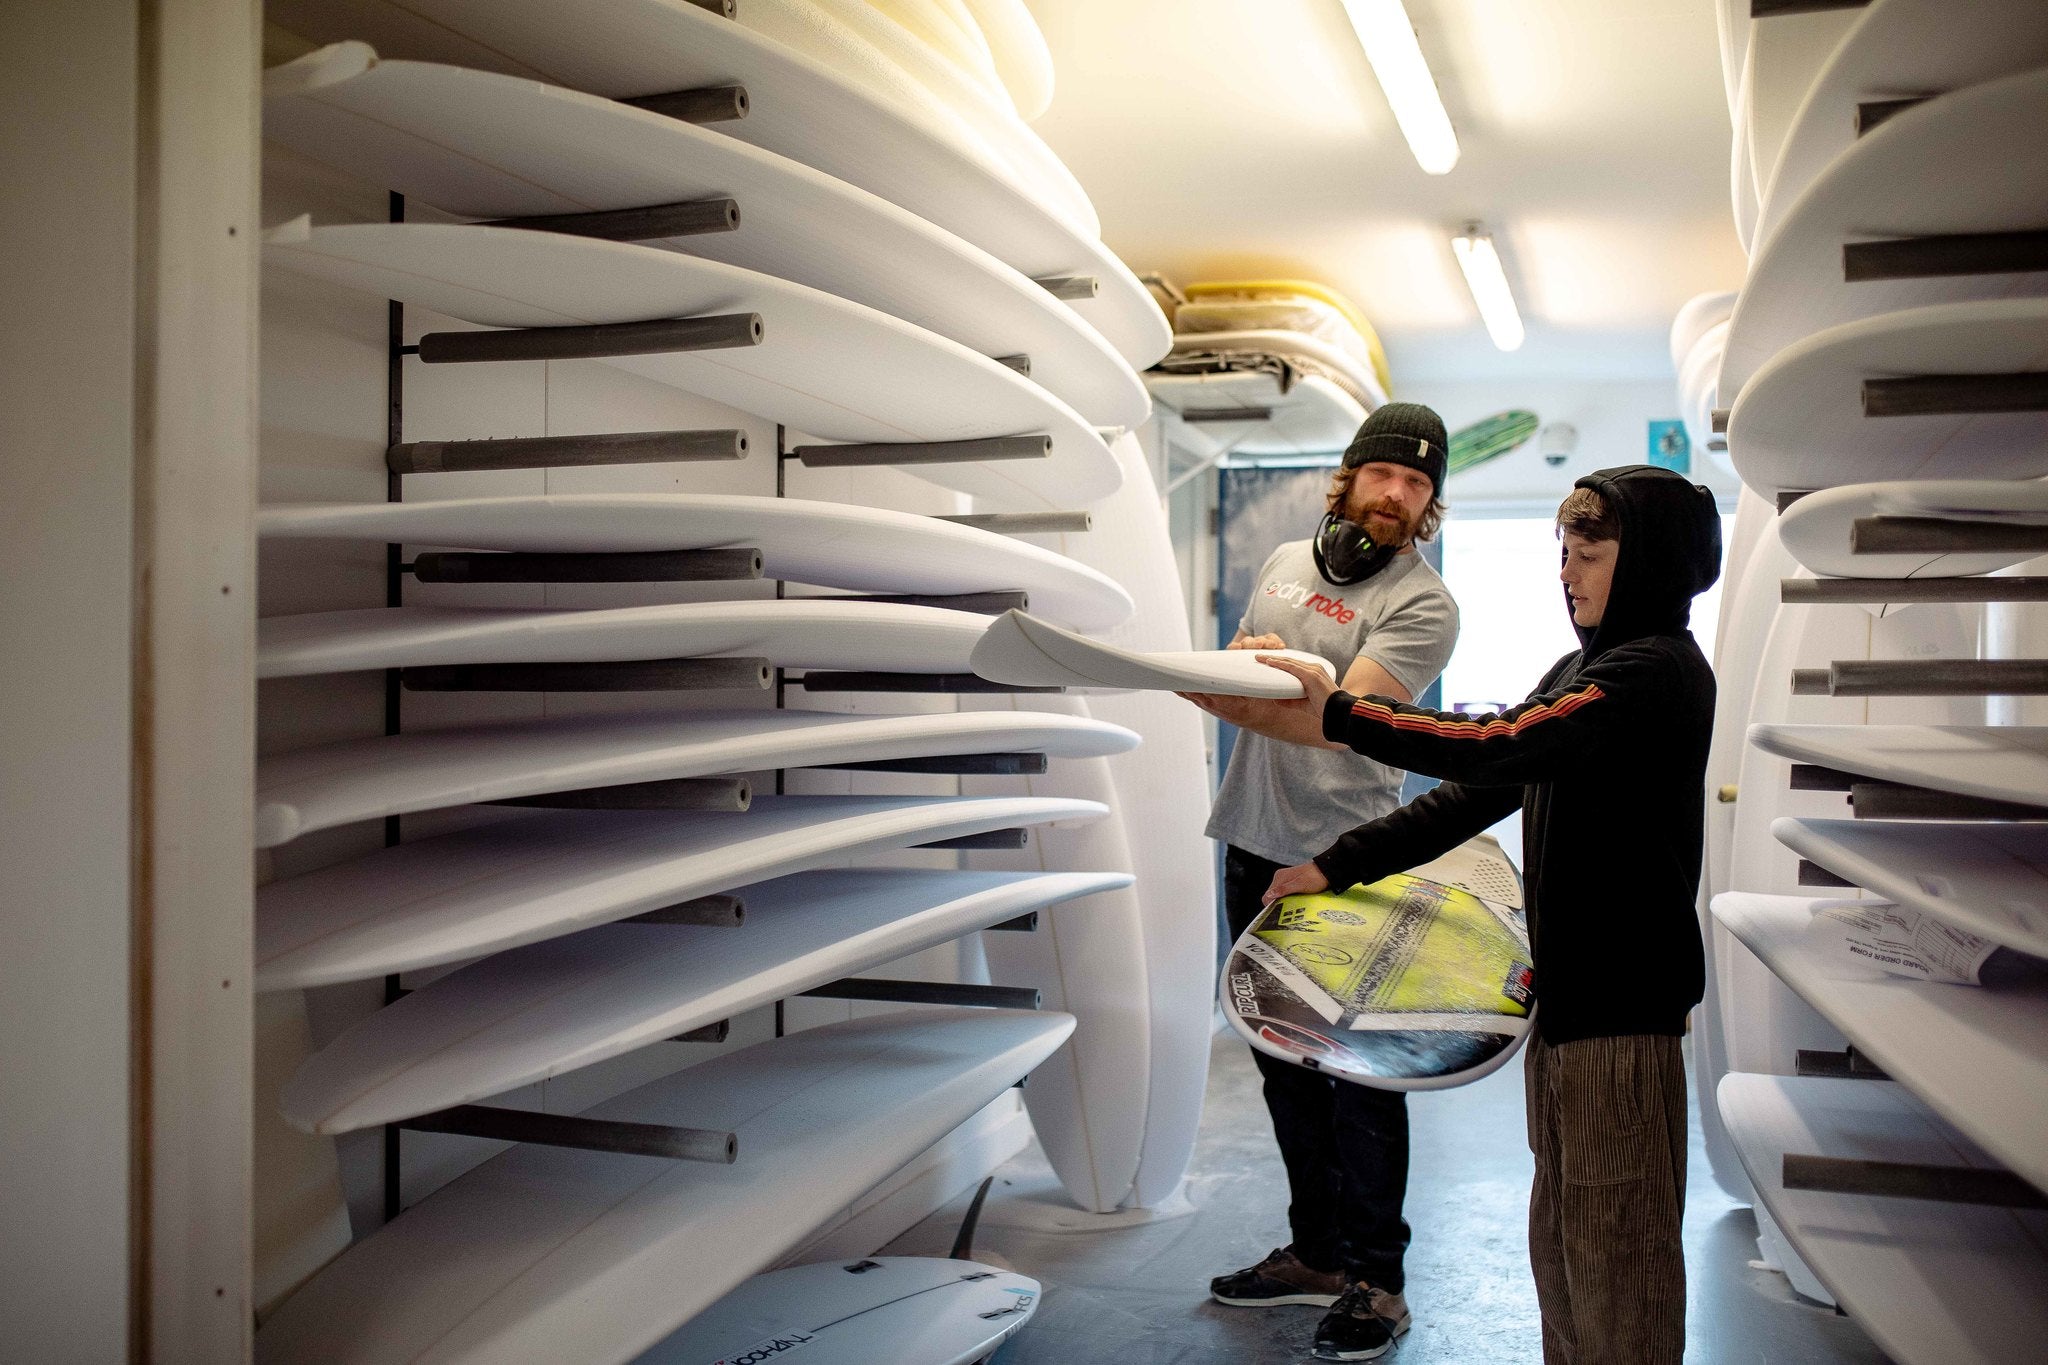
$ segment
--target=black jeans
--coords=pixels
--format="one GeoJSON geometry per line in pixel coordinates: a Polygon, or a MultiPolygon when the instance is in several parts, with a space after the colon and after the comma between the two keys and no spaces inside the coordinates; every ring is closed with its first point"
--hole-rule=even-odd
{"type": "MultiPolygon", "coordinates": [[[[1292,1250],[1301,1261],[1319,1271],[1343,1270],[1349,1277],[1398,1294],[1404,1288],[1403,1257],[1412,1235],[1401,1213],[1409,1162],[1409,1135],[1404,1093],[1351,1084],[1253,1050],[1264,1081],[1263,1092],[1289,1179],[1292,1250]]],[[[1261,897],[1280,865],[1227,845],[1224,864],[1224,899],[1232,938],[1244,932],[1261,908],[1261,897]]]]}

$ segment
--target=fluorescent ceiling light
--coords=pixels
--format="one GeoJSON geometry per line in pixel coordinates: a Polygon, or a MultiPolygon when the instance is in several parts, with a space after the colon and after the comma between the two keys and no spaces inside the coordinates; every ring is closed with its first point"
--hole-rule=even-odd
{"type": "Polygon", "coordinates": [[[1475,224],[1469,224],[1463,234],[1452,238],[1453,249],[1481,317],[1496,346],[1503,351],[1514,351],[1524,342],[1525,330],[1492,239],[1475,224]]]}
{"type": "Polygon", "coordinates": [[[1401,0],[1343,0],[1346,12],[1416,160],[1425,172],[1436,176],[1449,172],[1459,160],[1459,144],[1401,0]]]}

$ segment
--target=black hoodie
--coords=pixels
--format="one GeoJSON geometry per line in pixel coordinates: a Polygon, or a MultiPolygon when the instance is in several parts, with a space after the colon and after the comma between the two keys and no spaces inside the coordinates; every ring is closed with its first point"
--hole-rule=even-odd
{"type": "Polygon", "coordinates": [[[1519,808],[1523,814],[1526,888],[1542,1037],[1553,1044],[1597,1036],[1679,1033],[1703,992],[1704,963],[1695,905],[1702,856],[1703,784],[1715,699],[1712,670],[1687,629],[1692,598],[1716,580],[1721,557],[1720,524],[1711,493],[1666,469],[1630,465],[1589,474],[1574,485],[1599,491],[1622,527],[1609,599],[1598,628],[1578,628],[1583,647],[1553,665],[1525,701],[1496,715],[1467,716],[1337,692],[1322,715],[1325,736],[1383,763],[1445,780],[1413,803],[1344,836],[1314,860],[1335,887],[1368,882],[1434,858],[1519,808]]]}

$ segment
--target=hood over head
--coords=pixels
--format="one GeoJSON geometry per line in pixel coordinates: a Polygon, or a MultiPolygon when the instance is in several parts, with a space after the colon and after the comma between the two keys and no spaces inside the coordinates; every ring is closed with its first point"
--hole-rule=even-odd
{"type": "Polygon", "coordinates": [[[1609,598],[1600,624],[1593,628],[1576,627],[1587,661],[1619,644],[1651,634],[1676,634],[1688,628],[1692,598],[1712,585],[1720,574],[1722,552],[1720,516],[1711,492],[1672,470],[1641,464],[1600,470],[1576,480],[1574,488],[1591,488],[1603,498],[1621,525],[1619,549],[1609,598]]]}

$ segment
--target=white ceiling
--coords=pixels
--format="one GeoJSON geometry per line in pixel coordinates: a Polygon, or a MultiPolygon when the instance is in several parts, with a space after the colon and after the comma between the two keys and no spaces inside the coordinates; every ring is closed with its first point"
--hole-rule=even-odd
{"type": "Polygon", "coordinates": [[[1055,101],[1034,126],[1077,174],[1099,209],[1105,241],[1138,271],[1160,270],[1176,281],[1274,275],[1316,279],[1346,292],[1376,321],[1397,383],[1498,377],[1611,379],[1670,376],[1664,335],[1677,308],[1695,293],[1739,286],[1745,264],[1730,221],[1727,119],[1712,0],[1406,0],[1462,144],[1461,162],[1445,177],[1422,174],[1402,139],[1338,0],[1031,0],[1058,69],[1055,101]],[[1497,352],[1481,327],[1448,246],[1454,228],[1475,217],[1493,230],[1529,330],[1518,353],[1497,352]]]}

